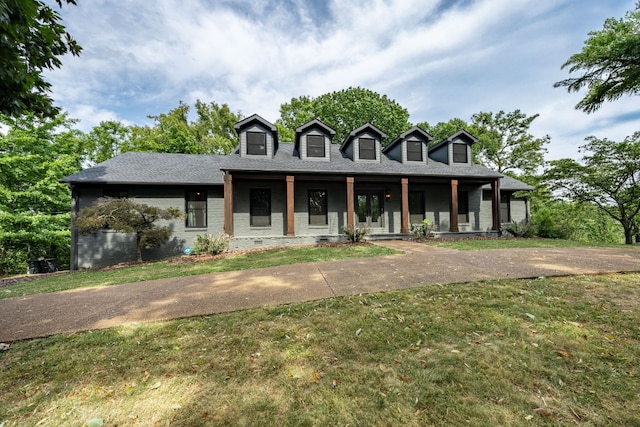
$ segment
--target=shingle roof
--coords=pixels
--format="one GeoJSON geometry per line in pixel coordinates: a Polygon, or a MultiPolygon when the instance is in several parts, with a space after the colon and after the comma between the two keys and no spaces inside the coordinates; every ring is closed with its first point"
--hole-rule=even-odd
{"type": "Polygon", "coordinates": [[[432,177],[483,178],[489,179],[496,178],[502,175],[483,166],[474,164],[469,165],[465,164],[448,165],[430,159],[426,164],[405,164],[382,155],[380,162],[356,162],[347,157],[340,149],[339,145],[331,144],[331,161],[327,162],[300,159],[293,143],[282,143],[273,158],[265,159],[241,157],[237,154],[228,155],[222,165],[223,170],[234,171],[297,173],[303,172],[327,174],[386,175],[427,176],[432,177]]]}
{"type": "Polygon", "coordinates": [[[221,164],[227,156],[154,153],[127,152],[97,165],[62,179],[61,182],[78,184],[85,183],[120,184],[188,185],[223,184],[223,173],[221,169],[221,164]]]}
{"type": "MultiPolygon", "coordinates": [[[[530,191],[534,190],[534,187],[516,179],[505,174],[500,181],[500,189],[510,191],[530,191]]],[[[491,186],[486,185],[483,188],[487,189],[491,186]]]]}

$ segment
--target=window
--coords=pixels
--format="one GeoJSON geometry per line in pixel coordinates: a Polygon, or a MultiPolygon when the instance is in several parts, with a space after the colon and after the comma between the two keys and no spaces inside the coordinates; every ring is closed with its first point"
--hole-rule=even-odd
{"type": "Polygon", "coordinates": [[[458,191],[458,223],[469,223],[469,200],[467,191],[458,191]]]}
{"type": "Polygon", "coordinates": [[[307,135],[307,157],[318,157],[322,158],[325,157],[325,140],[324,136],[320,135],[307,135]]]}
{"type": "Polygon", "coordinates": [[[359,158],[367,160],[376,160],[376,153],[375,148],[376,146],[374,138],[359,138],[359,158]]]}
{"type": "Polygon", "coordinates": [[[265,227],[271,225],[271,191],[268,189],[250,189],[250,226],[265,227]]]}
{"type": "Polygon", "coordinates": [[[424,193],[421,191],[410,191],[408,195],[409,207],[409,220],[410,224],[420,224],[424,219],[425,204],[424,203],[424,193]]]}
{"type": "Polygon", "coordinates": [[[309,225],[328,225],[327,204],[327,190],[309,190],[309,225]]]}
{"type": "Polygon", "coordinates": [[[123,198],[128,198],[128,191],[123,189],[106,189],[104,190],[103,191],[103,197],[114,198],[120,199],[123,198]]]}
{"type": "Polygon", "coordinates": [[[501,195],[500,206],[500,219],[502,223],[507,223],[511,222],[510,213],[510,194],[508,193],[502,193],[501,195]]]}
{"type": "Polygon", "coordinates": [[[456,163],[466,163],[468,162],[467,151],[467,144],[455,143],[453,145],[453,162],[456,163]]]}
{"type": "Polygon", "coordinates": [[[193,228],[207,228],[207,193],[204,191],[188,191],[186,194],[186,227],[193,228]]]}
{"type": "Polygon", "coordinates": [[[418,141],[407,141],[407,161],[423,161],[422,142],[418,141]]]}
{"type": "Polygon", "coordinates": [[[247,132],[247,154],[254,155],[267,155],[266,146],[266,134],[262,132],[247,132]]]}

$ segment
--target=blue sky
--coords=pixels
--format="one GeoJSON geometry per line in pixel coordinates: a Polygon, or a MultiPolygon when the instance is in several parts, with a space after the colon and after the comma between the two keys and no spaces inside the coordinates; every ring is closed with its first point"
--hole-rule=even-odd
{"type": "Polygon", "coordinates": [[[315,96],[353,86],[365,87],[396,100],[409,111],[413,123],[426,121],[433,124],[457,117],[468,121],[473,113],[521,110],[528,115],[541,114],[532,127],[533,135],[552,137],[547,158],[580,157],[577,148],[589,134],[618,141],[640,129],[640,98],[626,96],[590,115],[573,109],[581,96],[552,86],[569,75],[559,68],[572,54],[580,51],[589,31],[600,30],[606,17],[620,18],[635,6],[635,0],[401,0],[333,1],[287,0],[270,1],[238,0],[181,1],[81,0],[77,6],[64,6],[60,12],[69,31],[84,48],[80,57],[64,57],[63,68],[47,73],[56,103],[80,121],[78,127],[86,131],[103,120],[119,120],[126,124],[150,124],[147,116],[166,113],[181,101],[191,105],[196,101],[224,103],[247,116],[256,113],[273,122],[279,117],[279,106],[296,96],[315,96]]]}

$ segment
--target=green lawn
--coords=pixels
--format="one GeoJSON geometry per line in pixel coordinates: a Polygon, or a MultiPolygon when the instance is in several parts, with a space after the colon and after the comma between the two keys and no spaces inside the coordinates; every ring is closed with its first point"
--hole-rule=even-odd
{"type": "Polygon", "coordinates": [[[0,353],[0,426],[80,426],[95,418],[104,420],[104,425],[187,426],[230,425],[291,426],[339,425],[343,426],[396,425],[412,426],[637,425],[640,406],[640,274],[621,274],[443,285],[274,307],[265,307],[237,312],[15,342],[9,351],[0,353]]]}
{"type": "Polygon", "coordinates": [[[584,247],[610,247],[627,248],[634,247],[640,249],[639,245],[631,245],[604,243],[585,242],[557,239],[552,239],[530,238],[532,239],[516,238],[484,239],[431,239],[426,241],[426,244],[434,246],[460,250],[508,249],[515,248],[561,248],[584,247]]]}
{"type": "MultiPolygon", "coordinates": [[[[342,259],[381,256],[399,253],[391,249],[375,245],[322,245],[320,246],[291,248],[232,254],[226,257],[200,262],[185,262],[185,258],[178,258],[161,262],[146,263],[123,268],[75,272],[71,274],[64,274],[54,275],[23,283],[6,287],[0,289],[0,299],[40,293],[52,292],[77,288],[105,286],[149,280],[194,275],[217,272],[232,271],[299,263],[342,259]]],[[[191,257],[186,260],[193,260],[198,258],[191,257]]]]}

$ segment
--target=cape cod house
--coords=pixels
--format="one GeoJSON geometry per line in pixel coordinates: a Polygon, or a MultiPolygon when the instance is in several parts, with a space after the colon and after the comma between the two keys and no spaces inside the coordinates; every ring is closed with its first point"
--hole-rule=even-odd
{"type": "MultiPolygon", "coordinates": [[[[137,202],[164,207],[176,207],[184,210],[185,218],[171,222],[172,239],[165,247],[145,251],[146,260],[178,254],[192,244],[197,234],[226,232],[231,238],[231,249],[306,244],[342,240],[344,228],[367,226],[373,239],[405,237],[410,234],[410,224],[419,223],[426,218],[433,222],[435,236],[499,234],[502,223],[522,220],[528,217],[527,199],[514,197],[514,193],[533,189],[524,183],[473,163],[470,149],[477,139],[463,130],[428,148],[433,137],[416,126],[400,135],[384,148],[380,142],[387,136],[372,124],[366,124],[351,132],[341,145],[333,144],[335,131],[319,120],[313,120],[296,129],[294,143],[279,142],[276,126],[256,114],[234,125],[240,141],[234,153],[223,156],[128,152],[63,179],[71,187],[73,214],[104,196],[135,198],[137,202]]],[[[71,268],[88,268],[135,260],[135,236],[104,230],[97,235],[81,235],[72,229],[71,268]]]]}

